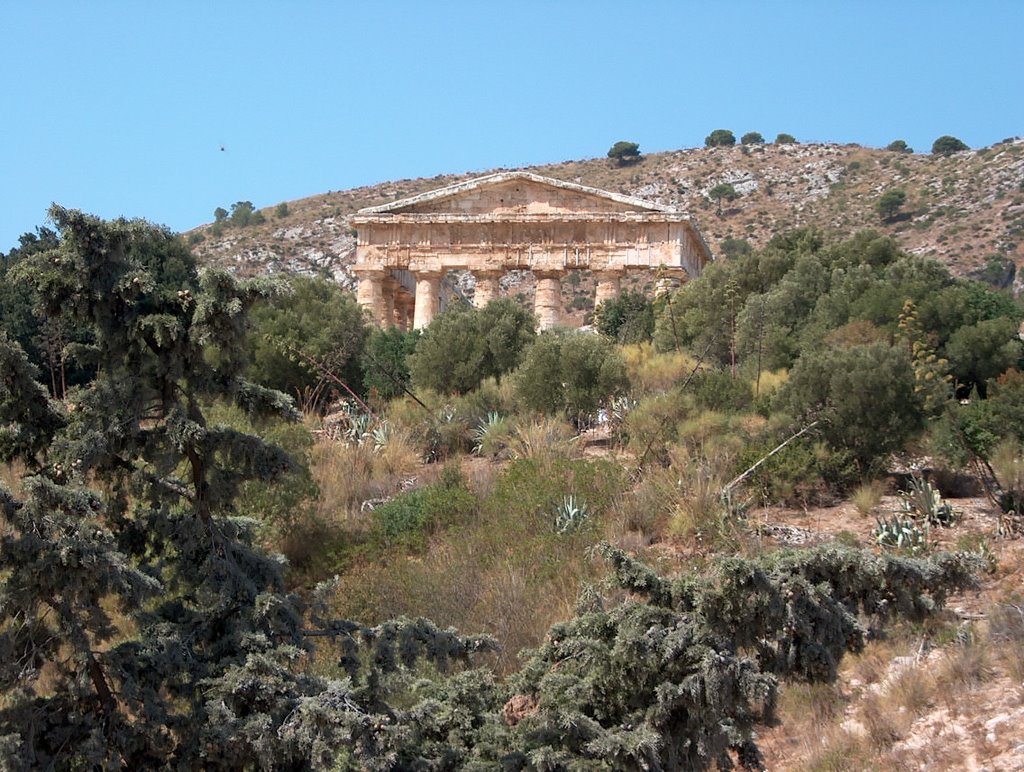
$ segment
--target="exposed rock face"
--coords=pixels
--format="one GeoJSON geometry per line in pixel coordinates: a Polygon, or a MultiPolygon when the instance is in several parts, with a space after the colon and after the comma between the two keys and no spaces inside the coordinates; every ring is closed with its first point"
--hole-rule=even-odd
{"type": "MultiPolygon", "coordinates": [[[[764,145],[684,150],[646,155],[636,164],[618,168],[603,158],[531,168],[538,174],[615,192],[691,212],[699,221],[706,242],[716,254],[725,238],[740,238],[761,247],[772,235],[794,227],[812,226],[848,235],[867,226],[892,235],[907,250],[940,259],[961,275],[981,269],[993,253],[1001,255],[1018,267],[1024,262],[1024,139],[1011,139],[989,148],[938,157],[832,144],[764,145]],[[875,207],[881,194],[895,187],[908,194],[902,217],[882,223],[875,207]],[[740,195],[719,218],[707,192],[721,182],[731,183],[740,195]]],[[[204,239],[194,247],[200,258],[242,274],[273,272],[327,273],[352,288],[355,235],[349,218],[359,209],[378,205],[469,179],[467,175],[390,182],[382,185],[320,195],[289,203],[290,215],[279,220],[268,207],[265,224],[241,229],[226,228],[216,237],[206,225],[191,236],[204,239]]],[[[1018,270],[1012,285],[1018,294],[1024,283],[1018,270]]],[[[532,279],[528,276],[522,288],[532,290],[532,279]]]]}

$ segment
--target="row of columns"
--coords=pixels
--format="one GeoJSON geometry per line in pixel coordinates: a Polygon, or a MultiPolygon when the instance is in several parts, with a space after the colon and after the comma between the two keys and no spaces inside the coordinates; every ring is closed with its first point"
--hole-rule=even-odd
{"type": "MultiPolygon", "coordinates": [[[[361,306],[369,311],[372,319],[381,327],[395,325],[402,329],[418,329],[428,326],[439,311],[440,301],[440,286],[443,273],[439,271],[415,271],[415,297],[410,293],[384,269],[368,268],[356,268],[358,280],[357,299],[361,306]]],[[[542,331],[559,325],[562,316],[561,281],[567,270],[536,270],[535,313],[542,331]]],[[[504,272],[493,270],[473,271],[476,282],[474,305],[480,308],[499,296],[499,281],[504,272]]],[[[596,281],[595,306],[619,295],[623,268],[593,272],[596,281]]]]}

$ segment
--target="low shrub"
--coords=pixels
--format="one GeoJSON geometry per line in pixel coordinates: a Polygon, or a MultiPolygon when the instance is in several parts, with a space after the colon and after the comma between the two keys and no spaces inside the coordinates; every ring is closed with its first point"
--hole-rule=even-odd
{"type": "MultiPolygon", "coordinates": [[[[747,485],[756,489],[764,500],[788,505],[813,506],[835,504],[848,493],[860,477],[860,472],[851,454],[846,451],[832,449],[824,444],[802,438],[791,443],[760,465],[747,480],[747,485]]],[[[750,443],[738,456],[735,467],[735,474],[743,472],[771,451],[780,441],[776,435],[769,440],[750,443]]]]}
{"type": "Polygon", "coordinates": [[[407,492],[373,510],[373,536],[380,545],[386,548],[401,546],[413,549],[422,549],[430,535],[443,527],[465,520],[471,516],[476,509],[478,503],[475,496],[466,486],[460,472],[454,467],[447,467],[437,483],[407,492]]]}

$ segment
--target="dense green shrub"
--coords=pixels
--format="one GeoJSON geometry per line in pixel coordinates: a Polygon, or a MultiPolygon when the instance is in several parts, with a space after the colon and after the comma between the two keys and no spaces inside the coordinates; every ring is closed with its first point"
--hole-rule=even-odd
{"type": "MultiPolygon", "coordinates": [[[[812,439],[802,439],[792,443],[762,463],[747,479],[746,484],[758,493],[761,500],[788,504],[794,506],[817,506],[834,504],[850,492],[861,480],[861,472],[849,451],[835,450],[812,439]]],[[[735,464],[736,475],[743,472],[769,453],[782,439],[772,436],[768,442],[764,439],[746,446],[739,455],[735,464]]]]}
{"type": "Polygon", "coordinates": [[[725,129],[715,129],[704,139],[705,147],[733,146],[736,142],[736,138],[732,131],[725,129]]]}
{"type": "Polygon", "coordinates": [[[640,158],[639,143],[624,141],[618,141],[607,151],[607,157],[614,160],[620,165],[636,162],[640,158]]]}
{"type": "Polygon", "coordinates": [[[961,140],[953,136],[947,135],[943,135],[935,140],[932,146],[932,154],[942,156],[951,155],[958,152],[969,150],[969,147],[961,140]]]}
{"type": "Polygon", "coordinates": [[[373,534],[378,543],[385,547],[402,546],[412,549],[421,549],[430,535],[440,529],[467,519],[475,512],[478,505],[476,497],[468,488],[457,467],[446,467],[438,483],[404,493],[373,509],[373,534]]]}
{"type": "Polygon", "coordinates": [[[558,331],[550,331],[542,334],[526,352],[522,364],[513,375],[513,387],[518,398],[528,409],[551,415],[561,412],[574,419],[580,419],[596,411],[600,403],[626,390],[628,383],[624,361],[613,343],[600,335],[558,331]]]}
{"type": "Polygon", "coordinates": [[[367,393],[382,400],[389,400],[400,396],[412,386],[408,362],[409,357],[415,350],[421,333],[417,330],[403,331],[394,325],[386,329],[375,329],[368,338],[361,359],[361,367],[363,375],[363,383],[367,393]]]}
{"type": "Polygon", "coordinates": [[[499,379],[518,365],[526,348],[534,339],[535,317],[511,298],[497,298],[480,309],[456,306],[437,317],[423,332],[414,352],[407,358],[413,383],[419,388],[428,388],[442,394],[465,393],[477,387],[487,377],[499,379]]]}
{"type": "Polygon", "coordinates": [[[749,382],[726,371],[716,371],[706,370],[698,373],[691,379],[690,388],[699,406],[709,410],[738,412],[749,408],[753,400],[752,388],[749,382]]]}
{"type": "Polygon", "coordinates": [[[624,344],[637,343],[651,340],[654,329],[654,310],[652,302],[643,292],[627,291],[617,297],[606,300],[595,311],[595,326],[600,333],[624,344]]]}
{"type": "Polygon", "coordinates": [[[923,404],[915,389],[914,374],[907,351],[879,343],[840,349],[828,349],[803,355],[793,368],[788,381],[779,392],[775,407],[793,416],[801,426],[818,420],[817,432],[835,449],[849,451],[862,470],[866,471],[884,463],[886,455],[902,447],[903,443],[923,427],[923,404]]]}
{"type": "Polygon", "coordinates": [[[259,383],[297,397],[303,405],[313,408],[320,407],[328,401],[332,393],[348,396],[339,380],[354,391],[361,391],[360,357],[369,333],[362,311],[351,294],[326,278],[296,276],[291,281],[292,293],[272,299],[253,310],[251,333],[248,337],[249,376],[259,383]]]}

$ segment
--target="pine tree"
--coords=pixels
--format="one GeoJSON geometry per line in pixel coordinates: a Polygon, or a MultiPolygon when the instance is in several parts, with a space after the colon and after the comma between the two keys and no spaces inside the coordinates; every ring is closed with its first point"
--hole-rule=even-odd
{"type": "Polygon", "coordinates": [[[281,562],[253,546],[257,522],[234,515],[232,502],[245,480],[270,480],[290,470],[290,458],[260,438],[208,422],[208,405],[228,399],[258,420],[267,415],[298,417],[287,397],[244,380],[246,311],[256,300],[282,290],[266,280],[239,282],[224,272],[199,273],[185,245],[169,232],[140,221],[107,222],[56,206],[50,213],[61,235],[58,248],[24,260],[16,274],[35,291],[38,308],[90,330],[93,343],[78,353],[95,365],[95,377],[60,403],[50,400],[18,345],[0,337],[0,360],[6,375],[0,386],[1,460],[21,459],[32,473],[23,480],[24,502],[3,490],[0,504],[7,526],[0,546],[0,686],[7,697],[0,711],[0,763],[6,768],[280,768],[331,765],[352,757],[361,766],[385,767],[407,742],[420,742],[386,702],[395,673],[424,658],[440,669],[492,644],[485,638],[465,638],[421,620],[398,620],[373,628],[329,620],[284,591],[281,562]],[[337,641],[347,679],[330,681],[305,674],[299,666],[312,638],[337,641]]]}

